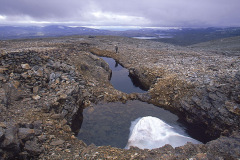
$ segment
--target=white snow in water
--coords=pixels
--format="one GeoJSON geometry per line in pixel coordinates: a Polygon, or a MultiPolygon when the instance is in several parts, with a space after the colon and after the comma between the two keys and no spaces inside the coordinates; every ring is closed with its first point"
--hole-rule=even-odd
{"type": "Polygon", "coordinates": [[[152,149],[161,147],[165,145],[165,144],[169,144],[173,147],[176,147],[181,146],[187,143],[187,142],[191,142],[195,144],[197,144],[202,143],[194,139],[180,134],[173,130],[173,127],[167,124],[161,120],[155,117],[148,116],[146,117],[139,118],[132,122],[130,129],[130,135],[128,141],[128,142],[125,148],[129,150],[130,146],[135,146],[141,149],[152,149]]]}

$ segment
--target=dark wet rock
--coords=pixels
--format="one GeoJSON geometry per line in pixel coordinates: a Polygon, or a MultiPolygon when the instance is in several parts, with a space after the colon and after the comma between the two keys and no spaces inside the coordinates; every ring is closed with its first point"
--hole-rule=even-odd
{"type": "Polygon", "coordinates": [[[33,122],[34,129],[42,130],[42,121],[38,120],[33,122]]]}
{"type": "Polygon", "coordinates": [[[0,141],[1,143],[4,138],[5,131],[1,126],[0,129],[0,141]]]}
{"type": "Polygon", "coordinates": [[[11,159],[18,155],[18,153],[19,153],[21,149],[20,146],[20,142],[17,136],[18,128],[17,126],[9,126],[9,127],[5,129],[5,134],[3,136],[3,140],[1,140],[0,146],[3,157],[5,157],[5,159],[11,159]]]}
{"type": "Polygon", "coordinates": [[[233,81],[232,82],[230,78],[223,86],[217,87],[213,87],[195,88],[195,94],[191,95],[191,99],[186,98],[186,100],[182,99],[179,107],[184,109],[186,111],[199,116],[190,117],[193,123],[201,122],[207,124],[209,128],[213,128],[216,130],[211,134],[214,136],[219,136],[221,132],[227,129],[228,130],[232,131],[238,128],[240,128],[239,123],[240,123],[239,118],[238,110],[240,105],[238,101],[234,100],[235,98],[236,100],[239,93],[239,85],[240,81],[233,81]]]}
{"type": "Polygon", "coordinates": [[[225,159],[238,159],[240,156],[240,151],[239,153],[240,147],[240,138],[239,133],[234,133],[232,136],[228,137],[220,137],[219,139],[215,140],[212,141],[206,144],[207,148],[207,153],[212,154],[210,155],[222,157],[225,159]]]}
{"type": "Polygon", "coordinates": [[[43,152],[43,146],[42,148],[41,144],[38,143],[36,139],[32,140],[34,141],[27,141],[25,144],[24,148],[28,153],[30,158],[31,157],[37,156],[43,152]]]}
{"type": "Polygon", "coordinates": [[[15,149],[19,150],[19,143],[17,135],[18,130],[17,126],[14,126],[10,127],[5,130],[4,139],[2,143],[1,142],[1,147],[8,149],[15,149]]]}
{"type": "Polygon", "coordinates": [[[33,137],[35,134],[35,130],[34,129],[24,128],[19,128],[18,133],[18,138],[19,138],[26,141],[33,137]]]}
{"type": "Polygon", "coordinates": [[[40,135],[39,137],[38,135],[38,140],[43,143],[47,138],[47,136],[45,135],[40,135]]]}

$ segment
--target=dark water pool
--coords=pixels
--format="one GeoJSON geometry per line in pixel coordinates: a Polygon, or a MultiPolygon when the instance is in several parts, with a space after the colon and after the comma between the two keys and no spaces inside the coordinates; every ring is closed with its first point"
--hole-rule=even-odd
{"type": "MultiPolygon", "coordinates": [[[[75,133],[78,133],[78,138],[82,140],[89,145],[89,144],[93,143],[98,146],[109,145],[113,147],[124,148],[127,144],[130,132],[131,122],[139,118],[143,117],[150,116],[158,118],[174,128],[174,132],[176,132],[182,135],[193,138],[199,141],[204,143],[209,140],[204,136],[202,127],[196,126],[190,126],[179,120],[178,116],[168,111],[150,104],[135,100],[133,101],[129,101],[125,104],[119,102],[98,104],[80,111],[79,114],[73,122],[72,128],[75,133]],[[81,128],[79,132],[80,126],[81,128]]],[[[133,78],[130,78],[128,70],[124,68],[119,64],[116,63],[114,59],[111,58],[101,57],[107,62],[112,70],[111,82],[114,87],[119,90],[128,93],[142,93],[146,92],[141,86],[141,84],[133,78]]]]}
{"type": "MultiPolygon", "coordinates": [[[[151,116],[156,117],[162,120],[166,123],[172,126],[177,133],[187,136],[189,136],[187,132],[190,129],[180,122],[177,116],[168,111],[150,104],[135,100],[133,101],[129,101],[125,104],[120,102],[110,103],[102,103],[86,109],[84,109],[83,114],[83,122],[80,130],[78,134],[78,138],[82,140],[89,145],[89,144],[93,143],[98,146],[107,145],[114,147],[124,148],[126,145],[129,137],[130,129],[131,122],[140,117],[151,116]]],[[[197,138],[196,136],[191,138],[197,138]]]]}
{"type": "Polygon", "coordinates": [[[135,79],[129,75],[129,71],[125,68],[123,67],[114,60],[115,59],[104,57],[100,57],[108,63],[111,70],[112,70],[112,74],[110,82],[114,87],[116,89],[126,93],[142,93],[146,92],[146,88],[145,90],[144,88],[137,79],[135,79]]]}

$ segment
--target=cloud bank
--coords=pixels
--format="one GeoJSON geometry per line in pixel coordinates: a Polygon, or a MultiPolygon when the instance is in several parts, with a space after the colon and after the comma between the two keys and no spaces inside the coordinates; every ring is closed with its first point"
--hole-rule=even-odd
{"type": "Polygon", "coordinates": [[[48,23],[67,24],[90,25],[135,26],[153,26],[157,27],[166,26],[192,27],[227,26],[240,26],[240,0],[203,0],[199,1],[187,0],[129,0],[123,0],[119,1],[113,0],[90,0],[86,1],[80,0],[43,0],[39,1],[33,0],[0,0],[0,24],[44,24],[48,23]]]}

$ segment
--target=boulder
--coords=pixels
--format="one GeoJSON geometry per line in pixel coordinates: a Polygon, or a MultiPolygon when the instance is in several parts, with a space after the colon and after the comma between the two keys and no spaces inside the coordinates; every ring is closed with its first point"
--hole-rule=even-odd
{"type": "Polygon", "coordinates": [[[32,140],[34,141],[27,141],[25,144],[25,145],[24,149],[28,152],[31,157],[34,156],[36,156],[42,153],[43,151],[43,146],[42,148],[41,144],[38,143],[37,140],[32,140]]]}
{"type": "Polygon", "coordinates": [[[21,140],[29,140],[31,136],[32,137],[33,137],[35,133],[34,129],[24,128],[20,128],[19,127],[18,136],[21,140]]]}
{"type": "Polygon", "coordinates": [[[4,136],[5,135],[3,140],[1,144],[0,145],[2,149],[5,149],[9,151],[9,152],[13,152],[18,153],[20,151],[20,147],[19,144],[20,146],[19,140],[17,136],[18,129],[17,126],[9,126],[6,130],[5,128],[5,132],[4,136]]]}
{"type": "Polygon", "coordinates": [[[221,156],[225,158],[223,159],[238,159],[240,156],[240,134],[238,132],[234,132],[231,136],[227,137],[223,136],[219,138],[216,140],[211,141],[206,144],[208,150],[207,152],[215,156],[221,156]]]}

